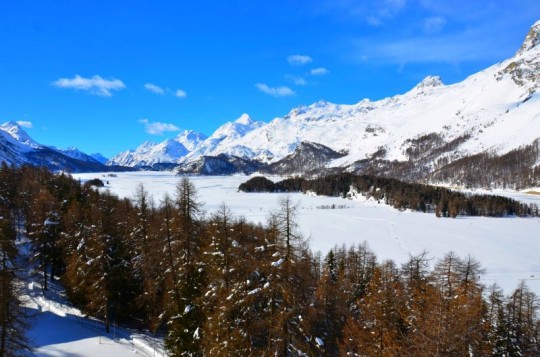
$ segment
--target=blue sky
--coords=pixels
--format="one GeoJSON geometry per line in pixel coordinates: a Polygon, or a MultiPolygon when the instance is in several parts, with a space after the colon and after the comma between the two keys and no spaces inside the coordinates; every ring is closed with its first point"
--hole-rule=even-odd
{"type": "Polygon", "coordinates": [[[0,122],[17,121],[23,124],[30,135],[38,142],[63,148],[74,146],[88,153],[100,152],[109,158],[120,151],[135,148],[145,140],[160,141],[176,136],[179,130],[192,129],[210,135],[217,127],[248,112],[255,120],[267,121],[286,114],[295,106],[308,105],[322,99],[337,103],[355,103],[366,97],[374,100],[406,92],[427,75],[439,75],[446,84],[459,82],[471,74],[513,55],[534,22],[540,19],[540,2],[536,0],[466,0],[365,0],[179,1],[76,1],[0,1],[0,122]]]}

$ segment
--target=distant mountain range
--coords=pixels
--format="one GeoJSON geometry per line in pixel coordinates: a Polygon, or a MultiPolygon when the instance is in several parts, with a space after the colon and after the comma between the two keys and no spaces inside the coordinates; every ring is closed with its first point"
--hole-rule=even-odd
{"type": "MultiPolygon", "coordinates": [[[[285,116],[266,123],[252,120],[246,113],[235,121],[224,124],[208,137],[192,131],[185,131],[176,138],[159,143],[144,142],[137,150],[120,153],[108,161],[106,165],[152,168],[176,168],[180,173],[199,174],[222,174],[262,172],[278,174],[299,174],[342,171],[378,174],[416,181],[443,182],[471,186],[504,186],[523,187],[529,185],[539,185],[540,99],[540,20],[530,30],[521,46],[514,56],[473,75],[456,84],[444,85],[440,78],[432,76],[426,78],[408,92],[377,101],[366,99],[350,106],[320,101],[311,105],[294,108],[285,116]]],[[[28,157],[29,151],[44,148],[78,161],[101,164],[96,160],[75,150],[59,151],[36,144],[20,128],[12,129],[13,123],[7,123],[0,128],[7,133],[11,131],[20,132],[18,140],[12,134],[1,136],[0,159],[17,163],[21,156],[28,157]],[[6,144],[9,140],[24,144],[24,150],[14,149],[6,144]]]]}
{"type": "Polygon", "coordinates": [[[71,172],[97,172],[111,170],[129,170],[130,168],[111,167],[104,165],[107,160],[98,154],[88,155],[81,152],[75,148],[71,148],[64,150],[53,147],[40,144],[35,141],[15,122],[8,122],[0,125],[0,162],[4,162],[8,164],[17,166],[26,165],[41,166],[55,171],[59,170],[71,172]]]}

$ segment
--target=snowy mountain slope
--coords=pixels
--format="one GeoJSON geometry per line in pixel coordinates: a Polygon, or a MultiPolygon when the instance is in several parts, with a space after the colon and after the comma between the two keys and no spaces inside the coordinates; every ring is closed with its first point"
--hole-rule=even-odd
{"type": "MultiPolygon", "coordinates": [[[[382,147],[386,149],[386,160],[407,160],[407,140],[417,138],[430,133],[438,133],[447,141],[468,134],[471,138],[459,148],[461,156],[488,150],[503,152],[530,143],[540,136],[540,103],[534,91],[537,85],[536,81],[521,85],[515,82],[511,73],[502,72],[516,59],[513,58],[474,75],[457,84],[444,86],[437,77],[428,77],[407,93],[375,102],[366,99],[354,105],[338,105],[322,101],[311,105],[296,108],[283,118],[276,118],[268,124],[247,133],[243,136],[226,138],[212,150],[199,148],[185,158],[189,159],[201,152],[207,154],[234,153],[239,156],[246,156],[268,162],[274,162],[292,153],[298,144],[303,141],[319,143],[338,151],[348,150],[349,155],[333,164],[342,166],[370,156],[382,147]]],[[[536,62],[540,62],[539,48],[534,48],[536,62]]]]}
{"type": "Polygon", "coordinates": [[[40,144],[33,140],[17,123],[12,122],[8,122],[0,125],[0,162],[5,162],[9,165],[13,165],[18,166],[27,164],[29,165],[46,167],[52,170],[62,170],[72,172],[85,172],[105,171],[107,168],[100,162],[74,148],[62,150],[40,144]]]}
{"type": "Polygon", "coordinates": [[[428,77],[406,93],[377,101],[366,99],[351,105],[342,105],[321,101],[308,106],[302,106],[295,108],[282,118],[276,118],[267,124],[253,123],[246,117],[224,125],[180,161],[185,164],[205,156],[231,155],[268,164],[275,163],[292,154],[302,142],[318,143],[338,152],[346,151],[347,155],[332,161],[328,166],[352,170],[367,159],[377,158],[388,163],[410,162],[422,159],[421,165],[434,170],[441,162],[446,163],[481,153],[500,155],[534,143],[540,136],[540,99],[537,91],[540,86],[540,20],[532,27],[523,44],[513,57],[470,76],[460,83],[445,86],[438,77],[428,77]],[[250,130],[238,131],[238,122],[243,120],[250,130]],[[426,138],[434,139],[427,144],[426,138]]]}
{"type": "Polygon", "coordinates": [[[207,138],[207,136],[201,133],[193,131],[194,130],[185,130],[174,139],[183,145],[188,151],[192,151],[203,141],[207,138]]]}
{"type": "Polygon", "coordinates": [[[16,142],[21,150],[25,150],[36,149],[40,147],[41,145],[34,141],[16,122],[7,122],[0,125],[0,130],[9,135],[10,139],[12,139],[16,142]]]}
{"type": "Polygon", "coordinates": [[[149,166],[159,163],[174,163],[194,149],[206,138],[203,134],[195,132],[190,130],[186,130],[174,139],[168,139],[161,143],[145,142],[135,150],[131,150],[117,154],[106,163],[112,167],[114,165],[134,167],[149,166]]]}

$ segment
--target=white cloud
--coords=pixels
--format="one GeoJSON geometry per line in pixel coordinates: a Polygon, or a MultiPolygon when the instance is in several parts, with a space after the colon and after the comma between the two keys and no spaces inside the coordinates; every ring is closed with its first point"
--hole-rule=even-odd
{"type": "Polygon", "coordinates": [[[61,78],[51,84],[57,87],[87,91],[92,94],[107,97],[111,97],[112,95],[111,91],[124,89],[126,86],[120,79],[112,79],[108,80],[96,75],[90,78],[81,77],[79,74],[72,78],[61,78]]]}
{"type": "Polygon", "coordinates": [[[21,127],[28,128],[32,128],[33,126],[32,122],[28,121],[17,121],[16,123],[21,127]]]}
{"type": "Polygon", "coordinates": [[[287,74],[286,76],[285,74],[285,78],[292,82],[294,85],[299,86],[303,86],[307,85],[307,81],[302,77],[300,76],[296,76],[287,74]]]}
{"type": "Polygon", "coordinates": [[[435,17],[430,17],[425,19],[424,22],[424,31],[428,34],[432,34],[440,32],[442,29],[446,24],[446,19],[442,17],[438,16],[433,16],[435,17]]]}
{"type": "Polygon", "coordinates": [[[160,87],[154,84],[150,83],[146,83],[144,86],[147,90],[153,93],[163,95],[165,94],[165,91],[160,87]]]}
{"type": "Polygon", "coordinates": [[[282,97],[291,96],[295,95],[295,92],[288,87],[284,86],[278,87],[270,87],[266,84],[262,83],[258,83],[255,85],[257,89],[264,93],[268,94],[275,97],[282,97]]]}
{"type": "Polygon", "coordinates": [[[310,56],[304,55],[291,55],[287,57],[287,61],[292,65],[304,65],[308,63],[312,62],[312,58],[310,56]]]}
{"type": "Polygon", "coordinates": [[[182,99],[186,97],[187,95],[187,94],[184,90],[180,89],[177,89],[174,94],[177,97],[182,99]]]}
{"type": "Polygon", "coordinates": [[[143,124],[144,124],[145,130],[148,134],[155,135],[162,135],[166,132],[173,132],[181,130],[176,125],[167,123],[155,122],[151,122],[147,119],[140,119],[139,122],[143,124]]]}
{"type": "Polygon", "coordinates": [[[330,73],[329,70],[323,67],[318,67],[320,68],[315,68],[310,71],[310,74],[314,76],[321,76],[326,75],[330,73]]]}

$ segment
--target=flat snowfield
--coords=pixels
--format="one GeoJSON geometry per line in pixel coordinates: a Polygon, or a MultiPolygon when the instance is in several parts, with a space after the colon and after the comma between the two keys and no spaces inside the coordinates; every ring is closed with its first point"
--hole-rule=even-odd
{"type": "MultiPolygon", "coordinates": [[[[409,256],[427,250],[434,261],[452,250],[462,257],[470,255],[478,260],[486,271],[481,280],[487,285],[497,282],[509,295],[521,280],[525,280],[530,288],[540,295],[540,218],[492,218],[478,217],[438,218],[433,214],[397,210],[384,204],[366,200],[361,197],[357,199],[345,199],[296,193],[289,196],[299,204],[297,221],[300,229],[313,251],[321,251],[324,255],[334,246],[360,244],[365,240],[380,260],[392,259],[399,264],[405,262],[409,256]],[[335,209],[324,208],[334,205],[335,209]]],[[[211,214],[224,202],[236,216],[244,216],[248,221],[264,223],[271,212],[277,209],[279,200],[285,194],[239,192],[237,187],[251,177],[244,176],[210,177],[190,177],[198,190],[199,197],[207,214],[211,214]]],[[[137,186],[142,183],[158,204],[166,192],[173,196],[180,178],[169,172],[137,172],[133,173],[115,173],[112,177],[107,174],[78,174],[73,176],[83,182],[93,178],[99,178],[106,183],[106,188],[121,197],[132,198],[137,186]]],[[[497,191],[499,195],[503,194],[524,201],[540,204],[540,196],[520,193],[497,191]]]]}

